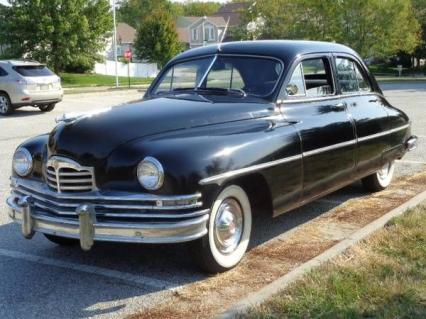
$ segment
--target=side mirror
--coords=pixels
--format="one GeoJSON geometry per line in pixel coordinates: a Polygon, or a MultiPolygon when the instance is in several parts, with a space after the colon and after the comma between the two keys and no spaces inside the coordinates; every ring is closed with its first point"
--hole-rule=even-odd
{"type": "Polygon", "coordinates": [[[288,84],[285,89],[287,94],[288,95],[290,96],[297,95],[298,91],[298,87],[294,84],[288,84]]]}

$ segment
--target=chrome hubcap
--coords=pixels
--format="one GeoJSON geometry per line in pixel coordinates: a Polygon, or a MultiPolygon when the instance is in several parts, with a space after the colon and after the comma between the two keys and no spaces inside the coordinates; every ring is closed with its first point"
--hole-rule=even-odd
{"type": "Polygon", "coordinates": [[[240,204],[234,199],[228,198],[223,201],[220,206],[216,215],[214,226],[214,237],[216,246],[219,251],[224,254],[229,254],[233,252],[238,246],[240,242],[242,237],[243,227],[243,213],[240,204]]]}
{"type": "Polygon", "coordinates": [[[0,113],[5,113],[7,111],[8,107],[8,102],[6,98],[7,97],[1,96],[0,97],[0,113]]]}
{"type": "Polygon", "coordinates": [[[391,169],[391,165],[393,165],[389,162],[382,166],[382,168],[377,172],[379,179],[383,180],[387,178],[391,169]]]}

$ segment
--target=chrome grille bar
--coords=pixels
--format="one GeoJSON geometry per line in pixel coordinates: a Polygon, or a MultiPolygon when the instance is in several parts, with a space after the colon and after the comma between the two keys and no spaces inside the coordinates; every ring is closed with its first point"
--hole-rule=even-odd
{"type": "Polygon", "coordinates": [[[47,161],[45,175],[48,186],[60,193],[63,192],[89,192],[95,190],[96,186],[94,176],[94,169],[91,167],[85,167],[70,159],[62,157],[54,156],[47,161]]]}

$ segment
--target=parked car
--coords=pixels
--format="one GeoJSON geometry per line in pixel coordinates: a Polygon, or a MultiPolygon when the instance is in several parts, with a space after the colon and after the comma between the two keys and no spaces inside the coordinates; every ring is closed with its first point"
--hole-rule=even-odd
{"type": "Polygon", "coordinates": [[[53,110],[56,104],[62,100],[63,94],[60,78],[56,75],[44,65],[33,61],[0,60],[0,115],[7,115],[11,113],[16,109],[25,106],[31,106],[39,108],[43,112],[48,112],[53,110]]]}
{"type": "Polygon", "coordinates": [[[13,158],[12,191],[7,201],[10,217],[21,225],[24,236],[30,238],[36,232],[44,233],[49,240],[59,244],[73,244],[78,240],[83,249],[88,250],[97,241],[148,243],[192,242],[194,257],[204,269],[210,272],[221,272],[236,266],[245,253],[251,236],[252,216],[261,212],[276,216],[305,204],[360,179],[370,191],[382,190],[390,184],[394,170],[394,161],[416,147],[416,137],[411,135],[409,117],[388,102],[359,56],[348,47],[334,43],[287,41],[254,41],[229,43],[188,50],[172,59],[153,82],[142,101],[117,107],[95,114],[64,117],[52,132],[30,139],[19,146],[13,158]]]}

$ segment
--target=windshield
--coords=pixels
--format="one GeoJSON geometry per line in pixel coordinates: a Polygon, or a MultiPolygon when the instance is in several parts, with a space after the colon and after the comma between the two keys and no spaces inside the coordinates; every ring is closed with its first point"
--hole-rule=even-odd
{"type": "Polygon", "coordinates": [[[175,91],[192,90],[202,90],[203,92],[210,90],[213,94],[219,90],[238,90],[246,94],[260,97],[264,97],[272,93],[282,72],[282,65],[278,60],[266,58],[235,56],[217,56],[197,59],[175,64],[163,73],[157,84],[153,90],[153,94],[163,94],[175,91]]]}
{"type": "Polygon", "coordinates": [[[46,67],[47,66],[41,65],[33,65],[31,66],[17,66],[13,67],[14,70],[23,76],[28,77],[33,77],[50,76],[55,74],[46,67]]]}

